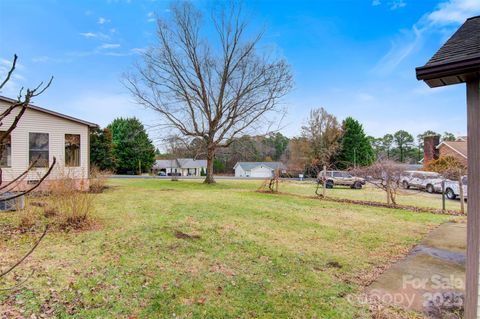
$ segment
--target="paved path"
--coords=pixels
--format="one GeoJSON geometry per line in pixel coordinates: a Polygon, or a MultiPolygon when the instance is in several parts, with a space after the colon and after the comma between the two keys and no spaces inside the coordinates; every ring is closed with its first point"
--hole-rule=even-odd
{"type": "Polygon", "coordinates": [[[464,294],[465,279],[466,223],[445,223],[433,231],[403,259],[399,261],[381,275],[367,290],[370,296],[377,297],[383,302],[397,305],[408,309],[426,313],[431,318],[443,318],[438,314],[441,308],[456,309],[462,302],[460,297],[464,294]]]}

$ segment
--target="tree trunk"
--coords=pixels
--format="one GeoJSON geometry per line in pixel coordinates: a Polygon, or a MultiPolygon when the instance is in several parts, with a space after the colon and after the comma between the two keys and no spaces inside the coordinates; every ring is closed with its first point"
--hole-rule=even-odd
{"type": "Polygon", "coordinates": [[[212,184],[215,183],[214,177],[213,174],[214,174],[213,169],[214,156],[215,152],[215,148],[210,146],[208,146],[207,149],[207,168],[206,177],[204,181],[204,183],[208,184],[212,184]]]}

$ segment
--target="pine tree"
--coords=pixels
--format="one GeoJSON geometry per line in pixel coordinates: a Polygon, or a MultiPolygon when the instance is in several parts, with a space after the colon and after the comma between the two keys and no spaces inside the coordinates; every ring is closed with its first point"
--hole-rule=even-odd
{"type": "Polygon", "coordinates": [[[337,158],[337,167],[341,169],[345,169],[357,166],[366,166],[372,164],[375,158],[374,151],[365,133],[361,124],[350,116],[343,121],[343,129],[342,136],[340,140],[341,148],[340,152],[337,158]]]}

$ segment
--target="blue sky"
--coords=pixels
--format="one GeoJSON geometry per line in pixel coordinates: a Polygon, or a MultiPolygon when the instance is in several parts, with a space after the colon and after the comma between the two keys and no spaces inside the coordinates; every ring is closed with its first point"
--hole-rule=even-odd
{"type": "MultiPolygon", "coordinates": [[[[289,113],[282,123],[284,133],[289,136],[297,135],[310,110],[321,106],[341,119],[351,115],[362,122],[367,133],[378,137],[404,128],[416,135],[428,129],[466,134],[465,89],[463,85],[432,89],[415,79],[415,67],[424,64],[441,45],[467,17],[480,14],[480,0],[451,0],[439,1],[427,0],[251,1],[245,0],[245,6],[251,17],[253,30],[264,25],[268,28],[261,46],[274,51],[286,58],[291,65],[295,78],[295,88],[284,101],[289,113]]],[[[129,71],[143,49],[155,42],[155,15],[168,17],[170,1],[103,0],[94,1],[16,0],[1,0],[0,5],[0,74],[4,73],[14,53],[19,55],[19,66],[14,79],[1,94],[14,97],[21,86],[32,86],[52,75],[56,78],[51,88],[43,95],[35,99],[35,104],[100,124],[104,126],[119,116],[137,116],[149,127],[158,121],[157,115],[134,104],[120,81],[122,73],[129,71]]],[[[194,1],[202,8],[208,8],[212,2],[194,1]]],[[[156,140],[161,133],[151,130],[150,136],[156,140]]]]}

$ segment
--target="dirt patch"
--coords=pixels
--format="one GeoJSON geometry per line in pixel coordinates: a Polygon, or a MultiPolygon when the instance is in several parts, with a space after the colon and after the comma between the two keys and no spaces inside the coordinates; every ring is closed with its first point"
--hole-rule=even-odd
{"type": "Polygon", "coordinates": [[[326,263],[326,267],[330,268],[334,268],[341,269],[343,266],[339,263],[336,261],[330,261],[326,263]]]}
{"type": "Polygon", "coordinates": [[[192,235],[184,233],[184,232],[177,230],[175,232],[175,237],[178,239],[193,240],[197,240],[201,238],[199,235],[192,234],[192,235]]]}

